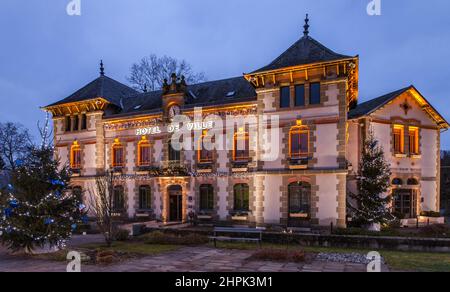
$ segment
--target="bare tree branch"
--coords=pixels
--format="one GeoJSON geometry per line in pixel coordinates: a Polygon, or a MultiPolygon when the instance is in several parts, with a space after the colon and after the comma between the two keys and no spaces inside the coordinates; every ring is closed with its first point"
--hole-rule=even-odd
{"type": "Polygon", "coordinates": [[[142,91],[146,89],[152,91],[161,89],[165,78],[166,79],[170,80],[171,75],[175,73],[179,76],[184,75],[187,83],[189,84],[193,84],[206,81],[205,73],[195,73],[191,65],[184,60],[178,60],[174,58],[166,56],[159,58],[153,54],[140,60],[140,62],[133,64],[130,70],[130,76],[126,77],[134,89],[142,91]]]}

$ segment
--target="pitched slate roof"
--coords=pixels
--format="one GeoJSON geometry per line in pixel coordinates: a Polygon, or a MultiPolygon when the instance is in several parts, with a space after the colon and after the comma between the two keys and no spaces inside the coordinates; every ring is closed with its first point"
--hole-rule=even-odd
{"type": "Polygon", "coordinates": [[[137,91],[117,81],[106,76],[103,75],[88,84],[71,95],[59,101],[48,106],[47,107],[59,105],[69,103],[82,101],[101,97],[105,99],[116,106],[120,106],[121,99],[127,96],[134,95],[138,93],[137,91]]]}
{"type": "Polygon", "coordinates": [[[336,53],[309,36],[304,36],[277,58],[268,65],[253,72],[251,74],[257,73],[295,66],[323,62],[352,58],[352,57],[343,55],[336,53]]]}
{"type": "Polygon", "coordinates": [[[388,103],[407,91],[415,87],[411,86],[405,88],[404,88],[387,94],[360,104],[349,112],[349,117],[350,119],[357,118],[370,114],[377,110],[388,103]]]}
{"type": "MultiPolygon", "coordinates": [[[[256,92],[253,86],[243,77],[233,78],[208,82],[192,85],[188,85],[185,98],[185,108],[191,108],[199,106],[204,106],[221,105],[256,100],[256,92]]],[[[162,91],[154,91],[152,92],[144,93],[132,95],[122,100],[123,107],[122,111],[113,116],[134,115],[153,112],[160,112],[162,109],[162,91]]]]}

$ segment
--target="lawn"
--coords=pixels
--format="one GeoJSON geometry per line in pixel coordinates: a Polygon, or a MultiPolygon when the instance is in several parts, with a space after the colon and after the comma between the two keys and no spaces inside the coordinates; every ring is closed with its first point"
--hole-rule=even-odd
{"type": "Polygon", "coordinates": [[[96,250],[109,250],[121,253],[137,254],[139,255],[150,256],[157,255],[162,253],[174,251],[182,247],[183,246],[169,245],[147,244],[140,242],[136,242],[114,242],[111,248],[108,247],[103,244],[91,244],[80,246],[81,249],[96,250]]]}
{"type": "MultiPolygon", "coordinates": [[[[450,254],[444,253],[428,253],[408,252],[381,250],[380,253],[384,258],[389,267],[394,271],[417,272],[450,272],[450,254]]],[[[291,245],[289,248],[293,250],[300,249],[310,253],[351,253],[355,252],[357,253],[366,254],[370,252],[370,250],[359,249],[361,250],[338,248],[310,247],[304,247],[297,245],[291,245]]],[[[251,250],[260,248],[256,244],[242,243],[233,243],[223,242],[218,245],[219,248],[232,249],[238,249],[251,250]]],[[[262,247],[266,248],[285,249],[287,245],[265,243],[262,247]]]]}

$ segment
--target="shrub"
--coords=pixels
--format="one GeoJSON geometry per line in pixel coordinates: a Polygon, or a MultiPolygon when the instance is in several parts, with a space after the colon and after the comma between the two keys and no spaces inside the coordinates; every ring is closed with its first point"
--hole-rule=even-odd
{"type": "Polygon", "coordinates": [[[174,245],[200,245],[205,244],[209,242],[209,238],[203,235],[199,235],[194,233],[188,234],[184,236],[179,236],[171,234],[164,233],[159,231],[154,232],[150,233],[143,236],[140,238],[147,244],[151,244],[174,245]]]}
{"type": "Polygon", "coordinates": [[[434,225],[430,225],[425,227],[421,229],[419,233],[423,236],[432,237],[450,237],[450,227],[444,224],[438,224],[434,225]]]}
{"type": "Polygon", "coordinates": [[[120,241],[126,241],[128,240],[130,236],[130,232],[127,230],[123,229],[119,229],[116,233],[115,236],[115,240],[120,241]]]}
{"type": "Polygon", "coordinates": [[[250,258],[251,260],[262,261],[288,262],[304,262],[306,257],[305,252],[303,251],[292,251],[276,249],[263,249],[254,253],[250,258]]]}

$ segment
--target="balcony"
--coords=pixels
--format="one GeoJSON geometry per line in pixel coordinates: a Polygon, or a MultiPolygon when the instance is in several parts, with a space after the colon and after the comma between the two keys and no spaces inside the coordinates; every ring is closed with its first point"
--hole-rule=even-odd
{"type": "Polygon", "coordinates": [[[204,161],[202,162],[198,162],[196,167],[197,171],[197,173],[212,173],[213,169],[213,162],[211,161],[204,161]]]}
{"type": "Polygon", "coordinates": [[[307,169],[308,167],[308,162],[312,159],[309,157],[304,156],[306,157],[294,157],[289,159],[289,168],[292,170],[307,169]]]}
{"type": "Polygon", "coordinates": [[[191,172],[191,165],[177,160],[173,160],[175,161],[162,161],[161,163],[160,172],[160,176],[190,176],[191,172]]]}

